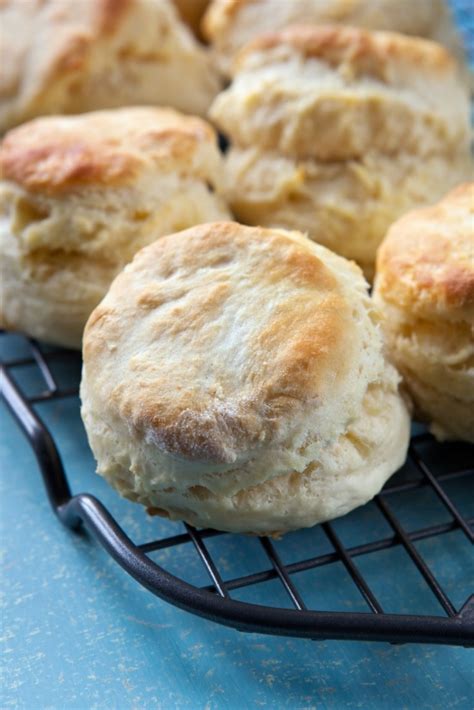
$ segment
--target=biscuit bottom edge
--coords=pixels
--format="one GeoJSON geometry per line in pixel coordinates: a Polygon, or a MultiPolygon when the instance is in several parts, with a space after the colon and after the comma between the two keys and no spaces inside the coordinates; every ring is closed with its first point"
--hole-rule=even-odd
{"type": "Polygon", "coordinates": [[[270,479],[232,495],[217,494],[200,484],[181,489],[174,487],[161,490],[153,487],[153,482],[141,475],[139,464],[135,461],[132,473],[128,467],[116,462],[101,474],[124,497],[144,505],[148,513],[176,521],[184,521],[196,527],[214,528],[226,532],[279,537],[288,532],[309,527],[339,517],[368,502],[379,492],[387,480],[404,463],[409,442],[410,420],[407,408],[398,391],[380,387],[376,395],[376,404],[383,407],[382,413],[374,410],[374,399],[366,403],[357,419],[336,442],[326,448],[322,447],[320,461],[311,461],[301,473],[295,471],[270,479]]]}

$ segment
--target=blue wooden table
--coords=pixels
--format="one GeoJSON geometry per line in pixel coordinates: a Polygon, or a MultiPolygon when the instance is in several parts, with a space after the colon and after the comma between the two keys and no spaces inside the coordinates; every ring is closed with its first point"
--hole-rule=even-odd
{"type": "MultiPolygon", "coordinates": [[[[2,465],[1,506],[3,680],[0,707],[39,708],[244,708],[248,707],[291,708],[361,707],[366,708],[473,708],[473,652],[459,648],[338,642],[316,642],[243,634],[206,622],[159,601],[129,578],[91,538],[64,529],[49,508],[35,459],[10,414],[2,408],[0,447],[2,465]]],[[[77,396],[36,405],[38,412],[53,433],[66,466],[73,492],[89,491],[103,501],[133,540],[139,543],[181,532],[181,524],[148,517],[141,507],[123,500],[94,472],[94,465],[80,418],[77,396]]],[[[400,545],[357,558],[357,565],[386,612],[440,614],[442,609],[400,545]]],[[[457,609],[474,589],[474,560],[471,547],[459,528],[439,536],[419,541],[415,544],[457,609]]],[[[310,609],[367,611],[365,603],[340,561],[291,576],[310,609]]],[[[206,542],[225,580],[269,568],[256,538],[223,535],[206,542]]],[[[450,515],[429,487],[390,495],[390,504],[407,531],[450,522],[450,515]]],[[[333,523],[345,546],[359,545],[392,535],[378,508],[372,503],[333,523]]],[[[154,553],[157,563],[200,587],[210,581],[191,544],[154,553]]],[[[275,544],[284,563],[333,552],[320,528],[291,534],[275,544]]],[[[234,598],[289,607],[282,586],[275,580],[233,592],[234,598]]],[[[442,484],[464,517],[474,517],[474,497],[463,478],[442,484]]],[[[36,365],[13,369],[18,384],[32,398],[45,388],[36,365]]],[[[1,336],[0,355],[9,361],[28,355],[24,341],[15,336],[1,336]]],[[[58,361],[52,366],[60,388],[78,382],[78,372],[68,361],[58,361]]]]}
{"type": "MultiPolygon", "coordinates": [[[[128,577],[90,538],[66,531],[50,512],[33,454],[3,404],[0,411],[2,600],[1,629],[3,652],[0,708],[65,709],[231,708],[383,708],[472,709],[474,705],[474,653],[465,649],[434,646],[402,646],[349,642],[315,642],[244,634],[198,619],[158,600],[128,577]]],[[[79,415],[76,398],[41,405],[40,412],[56,435],[74,492],[85,490],[98,494],[134,539],[148,539],[173,532],[178,524],[148,518],[139,507],[122,500],[96,475],[79,415]]],[[[431,610],[437,614],[436,602],[422,581],[407,565],[401,549],[393,548],[365,559],[363,572],[370,577],[385,610],[412,612],[431,610]]],[[[454,601],[463,600],[474,580],[472,552],[457,531],[441,538],[424,541],[420,548],[427,560],[440,561],[439,575],[454,601]]],[[[363,601],[352,588],[341,565],[334,564],[299,578],[299,587],[306,599],[317,593],[319,608],[365,610],[363,601]]],[[[262,562],[253,539],[233,537],[211,541],[224,574],[230,576],[254,571],[262,562]]],[[[383,523],[369,506],[340,521],[339,532],[355,544],[365,535],[378,534],[383,523]]],[[[195,583],[206,583],[204,572],[192,549],[183,549],[177,557],[173,549],[159,553],[156,560],[195,583]]],[[[304,533],[281,542],[280,553],[293,556],[310,544],[324,552],[324,539],[304,533]]],[[[436,502],[421,495],[416,502],[418,514],[438,523],[443,514],[436,502]]],[[[24,368],[21,383],[33,392],[40,386],[35,373],[24,368]]],[[[268,582],[265,594],[276,604],[286,604],[276,583],[268,582]]],[[[466,513],[472,515],[472,503],[462,490],[451,490],[466,513]]],[[[457,3],[458,17],[472,24],[465,1],[457,3]]],[[[9,355],[21,353],[22,344],[15,340],[8,345],[9,355]]],[[[253,590],[246,590],[239,598],[252,601],[253,590]]],[[[398,503],[401,513],[408,507],[402,497],[398,503]]],[[[72,374],[58,372],[66,381],[72,374]]]]}

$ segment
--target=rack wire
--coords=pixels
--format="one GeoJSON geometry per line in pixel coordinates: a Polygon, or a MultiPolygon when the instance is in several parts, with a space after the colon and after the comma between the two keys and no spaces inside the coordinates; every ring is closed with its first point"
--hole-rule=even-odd
{"type": "MultiPolygon", "coordinates": [[[[320,639],[342,639],[384,641],[392,643],[414,642],[474,646],[474,594],[456,606],[416,545],[420,541],[458,531],[472,544],[474,540],[474,518],[466,518],[446,491],[446,484],[455,479],[465,482],[467,496],[474,474],[474,447],[459,445],[456,469],[436,475],[430,464],[443,449],[427,432],[412,437],[408,458],[417,473],[416,479],[388,484],[375,499],[378,509],[390,528],[390,535],[362,544],[346,546],[333,523],[319,525],[332,550],[300,561],[284,562],[274,542],[266,537],[258,538],[267,562],[265,569],[224,580],[217,561],[211,553],[208,542],[211,538],[231,534],[209,529],[196,529],[185,523],[185,532],[139,544],[133,542],[99,499],[87,493],[72,494],[54,438],[37,411],[37,404],[77,396],[79,383],[67,388],[60,387],[52,369],[54,362],[71,363],[79,372],[80,356],[74,352],[43,347],[34,340],[23,338],[28,349],[25,357],[9,359],[2,363],[2,394],[9,408],[34,450],[52,508],[63,524],[75,531],[83,525],[122,567],[142,585],[159,597],[187,611],[242,631],[320,639]],[[440,613],[423,615],[387,613],[361,569],[358,559],[394,547],[402,547],[439,605],[440,613]],[[334,564],[341,563],[364,601],[368,611],[322,611],[308,607],[294,578],[298,573],[334,564]],[[421,488],[430,488],[450,516],[447,522],[406,530],[392,503],[394,494],[413,491],[421,488]],[[178,557],[185,543],[191,543],[210,581],[204,586],[192,585],[152,560],[150,553],[171,548],[178,557]],[[277,580],[291,604],[290,608],[245,602],[233,598],[233,592],[277,580]],[[29,397],[14,374],[26,366],[35,366],[45,389],[29,397]]],[[[10,335],[4,332],[0,337],[8,339],[10,335]]]]}

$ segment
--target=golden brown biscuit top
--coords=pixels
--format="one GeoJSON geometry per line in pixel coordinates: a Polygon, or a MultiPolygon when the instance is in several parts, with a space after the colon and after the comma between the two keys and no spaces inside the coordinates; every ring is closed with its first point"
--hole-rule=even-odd
{"type": "Polygon", "coordinates": [[[448,194],[442,201],[431,207],[410,212],[392,225],[377,254],[377,290],[387,302],[405,306],[420,315],[438,315],[455,319],[474,316],[474,183],[467,183],[460,186],[448,194]]]}
{"type": "Polygon", "coordinates": [[[334,25],[293,26],[277,32],[264,33],[246,45],[238,55],[234,64],[234,73],[240,70],[252,54],[269,50],[279,47],[289,47],[300,53],[306,58],[319,58],[332,65],[349,64],[356,71],[383,78],[390,67],[400,63],[417,71],[424,69],[435,72],[456,71],[456,62],[443,47],[433,42],[392,32],[375,32],[353,27],[334,25]]]}
{"type": "Polygon", "coordinates": [[[185,116],[171,109],[137,107],[89,113],[77,116],[39,118],[10,131],[0,145],[0,173],[3,179],[12,181],[28,190],[54,194],[89,184],[109,185],[127,183],[148,167],[164,170],[172,169],[192,174],[200,169],[193,165],[193,159],[201,148],[215,145],[216,137],[211,126],[199,118],[185,116]]]}
{"type": "Polygon", "coordinates": [[[167,452],[194,460],[232,463],[258,446],[284,440],[307,411],[313,414],[320,401],[333,401],[354,366],[354,353],[362,349],[354,310],[359,307],[344,288],[359,288],[363,282],[358,270],[297,232],[246,227],[230,222],[203,225],[163,238],[138,253],[132,263],[115,279],[107,296],[90,317],[84,336],[84,356],[88,379],[97,396],[110,404],[117,415],[167,452]]]}

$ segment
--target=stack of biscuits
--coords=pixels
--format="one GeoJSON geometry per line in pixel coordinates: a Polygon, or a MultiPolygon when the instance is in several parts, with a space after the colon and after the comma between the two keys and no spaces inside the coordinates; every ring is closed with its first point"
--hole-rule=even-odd
{"type": "Polygon", "coordinates": [[[373,278],[376,251],[391,223],[411,208],[438,200],[448,190],[469,177],[469,106],[467,93],[459,78],[456,63],[441,46],[412,37],[345,27],[300,27],[260,36],[241,52],[233,66],[234,81],[213,103],[210,116],[230,139],[231,147],[226,159],[226,196],[237,218],[247,223],[296,228],[340,254],[359,263],[369,280],[373,278]]]}
{"type": "Polygon", "coordinates": [[[0,170],[1,324],[54,345],[83,349],[82,416],[99,472],[125,497],[143,504],[149,513],[234,532],[277,535],[339,516],[370,500],[405,460],[412,416],[428,423],[436,438],[474,441],[474,197],[469,150],[469,95],[461,43],[443,0],[406,3],[395,0],[199,0],[30,0],[5,0],[0,9],[5,38],[1,48],[0,105],[0,170]]]}

